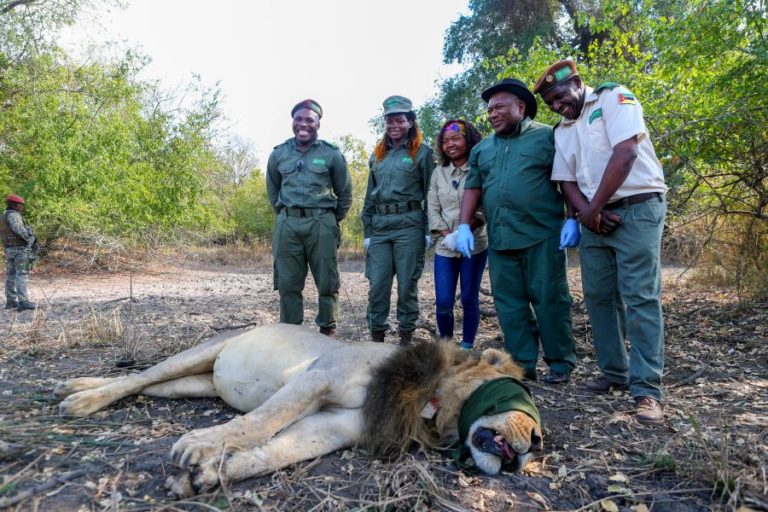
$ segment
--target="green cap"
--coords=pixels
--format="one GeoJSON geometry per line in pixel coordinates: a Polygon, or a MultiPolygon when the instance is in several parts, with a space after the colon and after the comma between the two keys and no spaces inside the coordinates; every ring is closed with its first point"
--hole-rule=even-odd
{"type": "Polygon", "coordinates": [[[411,100],[403,96],[399,96],[391,96],[384,100],[383,105],[385,116],[392,114],[413,112],[413,106],[411,100]]]}

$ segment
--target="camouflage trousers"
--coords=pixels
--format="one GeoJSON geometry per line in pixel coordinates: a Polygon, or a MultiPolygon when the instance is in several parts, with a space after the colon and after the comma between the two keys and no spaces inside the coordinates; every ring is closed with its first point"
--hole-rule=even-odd
{"type": "Polygon", "coordinates": [[[5,291],[6,301],[10,303],[28,301],[28,297],[27,293],[30,265],[30,251],[25,247],[9,247],[4,250],[6,261],[5,291]]]}

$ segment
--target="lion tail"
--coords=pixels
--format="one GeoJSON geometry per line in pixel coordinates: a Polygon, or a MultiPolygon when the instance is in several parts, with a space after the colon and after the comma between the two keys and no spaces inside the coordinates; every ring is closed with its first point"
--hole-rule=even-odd
{"type": "Polygon", "coordinates": [[[439,441],[437,431],[429,426],[433,423],[421,419],[421,412],[425,405],[436,392],[442,375],[450,364],[450,355],[448,350],[437,343],[419,343],[397,351],[374,370],[363,408],[364,426],[362,444],[372,456],[383,458],[394,457],[407,450],[414,441],[425,447],[435,447],[439,441]]]}

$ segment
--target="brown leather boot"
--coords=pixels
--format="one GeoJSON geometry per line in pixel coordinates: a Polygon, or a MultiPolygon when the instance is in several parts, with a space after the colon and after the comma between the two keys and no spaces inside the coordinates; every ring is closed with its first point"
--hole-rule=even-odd
{"type": "Polygon", "coordinates": [[[385,331],[374,331],[372,332],[371,333],[371,340],[374,342],[384,342],[385,336],[385,331]]]}
{"type": "Polygon", "coordinates": [[[335,328],[331,327],[321,327],[319,330],[320,333],[330,337],[334,337],[335,335],[335,328]]]}
{"type": "Polygon", "coordinates": [[[400,330],[399,333],[400,340],[399,345],[401,346],[405,346],[409,345],[412,341],[414,332],[412,331],[404,331],[400,330]]]}

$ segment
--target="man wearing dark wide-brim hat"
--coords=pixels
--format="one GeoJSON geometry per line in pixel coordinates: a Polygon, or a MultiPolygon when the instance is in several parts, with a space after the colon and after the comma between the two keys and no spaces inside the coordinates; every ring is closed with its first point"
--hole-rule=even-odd
{"type": "Polygon", "coordinates": [[[597,359],[602,375],[586,384],[585,389],[597,395],[628,389],[636,403],[637,419],[641,424],[663,424],[661,381],[664,363],[664,339],[661,297],[661,239],[666,211],[664,176],[645,125],[642,107],[633,93],[623,86],[609,82],[592,89],[583,82],[572,59],[564,59],[553,64],[542,74],[534,88],[551,110],[563,116],[555,132],[556,152],[552,175],[552,180],[559,181],[576,216],[584,228],[580,248],[580,262],[585,301],[590,319],[597,359]],[[625,338],[631,342],[631,352],[627,353],[625,338]]]}
{"type": "Polygon", "coordinates": [[[578,241],[570,223],[564,225],[565,207],[562,195],[550,179],[554,150],[552,127],[533,121],[537,111],[536,99],[520,80],[507,78],[486,89],[481,96],[488,103],[487,112],[494,134],[484,139],[473,148],[469,158],[469,172],[462,201],[456,247],[466,258],[471,256],[473,241],[469,223],[481,200],[486,214],[489,245],[488,256],[493,294],[506,349],[525,370],[526,378],[535,381],[539,338],[544,350],[544,360],[549,366],[549,372],[542,380],[549,384],[567,384],[576,361],[571,321],[571,298],[567,284],[564,247],[576,245],[578,241]]]}
{"type": "Polygon", "coordinates": [[[351,207],[351,180],[344,157],[339,149],[331,143],[318,139],[318,131],[323,110],[315,100],[307,99],[296,104],[291,110],[292,126],[294,137],[275,147],[268,160],[266,181],[268,195],[277,215],[272,244],[274,260],[274,286],[280,297],[280,323],[302,324],[304,316],[303,293],[308,267],[311,271],[318,291],[318,311],[315,321],[323,334],[334,336],[338,317],[338,292],[340,284],[337,261],[337,250],[340,243],[340,223],[351,207]]]}

